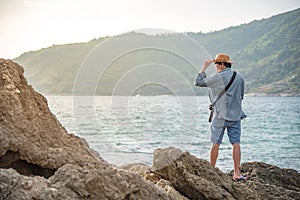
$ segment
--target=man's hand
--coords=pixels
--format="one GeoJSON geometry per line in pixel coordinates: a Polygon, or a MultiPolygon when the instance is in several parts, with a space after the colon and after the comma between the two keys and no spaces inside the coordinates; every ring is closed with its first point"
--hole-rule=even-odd
{"type": "Polygon", "coordinates": [[[205,60],[203,63],[202,67],[200,71],[201,72],[205,72],[207,68],[208,68],[211,63],[213,63],[213,60],[205,60]]]}

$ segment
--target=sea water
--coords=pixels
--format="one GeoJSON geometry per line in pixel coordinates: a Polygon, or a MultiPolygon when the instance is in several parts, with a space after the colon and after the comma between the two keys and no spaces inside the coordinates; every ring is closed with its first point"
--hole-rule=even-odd
{"type": "MultiPolygon", "coordinates": [[[[51,110],[62,124],[68,131],[86,139],[90,147],[99,152],[102,158],[112,164],[119,165],[131,163],[143,163],[152,166],[153,153],[156,148],[166,148],[171,146],[189,152],[197,157],[209,160],[210,139],[208,118],[209,114],[208,108],[209,102],[207,97],[143,96],[111,96],[80,97],[66,96],[47,96],[48,103],[51,110]]],[[[242,158],[241,162],[259,161],[285,168],[292,168],[300,171],[300,97],[245,97],[243,105],[247,118],[242,121],[242,133],[241,140],[242,158]]],[[[233,166],[231,154],[232,150],[226,134],[220,147],[218,162],[216,166],[224,171],[232,170],[233,166]]]]}

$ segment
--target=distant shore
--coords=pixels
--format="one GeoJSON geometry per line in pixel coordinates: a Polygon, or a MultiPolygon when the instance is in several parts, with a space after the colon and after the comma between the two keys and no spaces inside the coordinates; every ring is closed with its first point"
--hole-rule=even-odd
{"type": "Polygon", "coordinates": [[[276,93],[272,94],[264,93],[249,93],[245,94],[245,96],[250,97],[300,97],[300,94],[298,93],[276,93]]]}

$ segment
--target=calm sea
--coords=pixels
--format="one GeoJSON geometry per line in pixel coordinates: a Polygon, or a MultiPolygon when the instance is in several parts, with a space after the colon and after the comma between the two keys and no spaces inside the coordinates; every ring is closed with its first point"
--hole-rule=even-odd
{"type": "MultiPolygon", "coordinates": [[[[146,97],[142,96],[126,97],[109,97],[105,96],[89,97],[55,96],[47,96],[48,103],[51,110],[68,131],[86,139],[91,147],[98,152],[106,160],[111,164],[120,165],[130,163],[143,163],[152,166],[153,152],[156,148],[165,148],[171,146],[187,151],[196,156],[208,160],[210,146],[208,115],[208,97],[184,97],[160,96],[146,97]]],[[[244,110],[248,117],[242,121],[242,137],[241,141],[242,155],[242,162],[259,161],[285,168],[292,168],[300,171],[300,97],[244,97],[244,110]]],[[[220,149],[217,167],[224,171],[232,170],[231,147],[226,134],[220,149]]]]}

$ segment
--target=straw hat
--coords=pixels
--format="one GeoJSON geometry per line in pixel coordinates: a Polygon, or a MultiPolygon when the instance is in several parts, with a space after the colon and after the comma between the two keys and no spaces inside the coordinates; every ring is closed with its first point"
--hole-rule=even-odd
{"type": "Polygon", "coordinates": [[[214,57],[213,62],[217,62],[232,63],[232,64],[235,62],[231,61],[229,56],[225,54],[217,54],[215,58],[214,57]]]}

